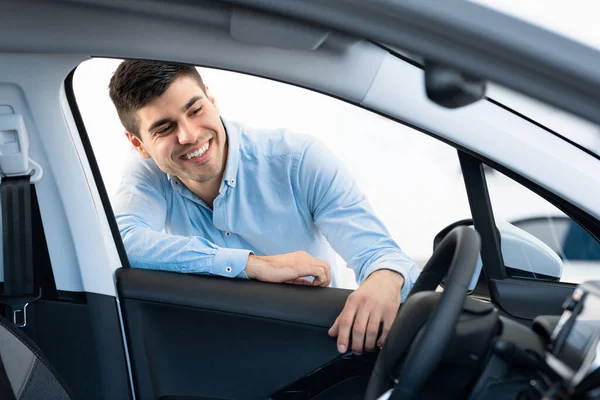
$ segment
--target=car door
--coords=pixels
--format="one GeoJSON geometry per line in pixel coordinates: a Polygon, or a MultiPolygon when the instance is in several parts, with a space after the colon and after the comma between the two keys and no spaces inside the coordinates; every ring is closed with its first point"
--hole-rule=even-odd
{"type": "Polygon", "coordinates": [[[285,398],[292,393],[300,398],[318,393],[326,389],[345,398],[361,398],[370,370],[363,360],[338,354],[335,339],[328,336],[327,331],[341,310],[350,290],[306,287],[210,277],[190,276],[174,273],[124,268],[117,272],[119,297],[123,308],[129,351],[137,395],[141,398],[176,399],[238,399],[285,398]]]}

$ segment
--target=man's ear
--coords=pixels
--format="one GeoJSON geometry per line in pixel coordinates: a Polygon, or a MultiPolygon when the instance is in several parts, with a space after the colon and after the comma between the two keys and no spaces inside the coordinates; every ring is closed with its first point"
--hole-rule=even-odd
{"type": "Polygon", "coordinates": [[[215,98],[211,93],[208,86],[206,84],[205,86],[205,92],[209,100],[218,111],[219,109],[219,108],[215,98]]]}
{"type": "Polygon", "coordinates": [[[136,135],[125,130],[125,134],[127,138],[133,146],[135,149],[142,157],[147,158],[151,158],[150,154],[146,151],[142,142],[140,138],[136,135]]]}

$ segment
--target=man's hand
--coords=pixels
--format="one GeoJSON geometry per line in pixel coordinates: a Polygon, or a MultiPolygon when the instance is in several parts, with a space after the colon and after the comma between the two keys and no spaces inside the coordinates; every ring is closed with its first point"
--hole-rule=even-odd
{"type": "Polygon", "coordinates": [[[396,272],[389,270],[379,270],[372,273],[348,298],[344,308],[328,332],[331,337],[337,336],[338,351],[343,354],[347,351],[350,334],[352,334],[352,351],[356,354],[362,354],[363,348],[367,351],[374,351],[376,343],[380,348],[385,341],[400,306],[401,290],[404,283],[404,277],[396,272]],[[377,341],[381,321],[383,326],[381,337],[377,341]]]}
{"type": "Polygon", "coordinates": [[[245,268],[245,272],[249,278],[269,282],[279,283],[283,282],[290,283],[317,286],[328,286],[331,280],[330,266],[327,262],[313,257],[303,251],[271,256],[258,256],[250,255],[245,268]],[[312,282],[302,277],[315,277],[312,282]]]}

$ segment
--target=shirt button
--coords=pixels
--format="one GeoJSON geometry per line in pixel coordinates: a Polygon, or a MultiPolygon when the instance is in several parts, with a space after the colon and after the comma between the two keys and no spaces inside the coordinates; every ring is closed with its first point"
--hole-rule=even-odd
{"type": "Polygon", "coordinates": [[[226,236],[230,236],[232,234],[228,231],[224,234],[226,234],[226,236]]]}
{"type": "Polygon", "coordinates": [[[230,183],[234,184],[235,183],[235,179],[231,179],[230,182],[230,183]]]}
{"type": "Polygon", "coordinates": [[[230,273],[232,270],[233,269],[229,266],[227,266],[225,270],[226,270],[227,273],[230,273]]]}

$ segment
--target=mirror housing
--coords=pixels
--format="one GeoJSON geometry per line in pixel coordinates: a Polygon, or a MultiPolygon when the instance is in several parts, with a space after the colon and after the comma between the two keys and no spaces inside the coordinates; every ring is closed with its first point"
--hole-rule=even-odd
{"type": "MultiPolygon", "coordinates": [[[[546,281],[559,281],[562,275],[563,264],[558,254],[542,241],[529,233],[505,221],[495,221],[501,240],[501,249],[507,274],[511,277],[529,279],[542,279],[546,281]]],[[[462,225],[468,226],[474,229],[472,219],[465,219],[453,223],[438,233],[434,239],[434,250],[448,232],[457,226],[462,225]]],[[[474,290],[480,278],[482,269],[482,260],[479,254],[474,274],[469,286],[469,293],[474,290]]]]}
{"type": "Polygon", "coordinates": [[[485,97],[486,89],[486,83],[485,81],[433,62],[425,60],[424,68],[425,76],[425,86],[427,95],[430,100],[443,107],[452,109],[462,107],[477,102],[485,97]]]}

